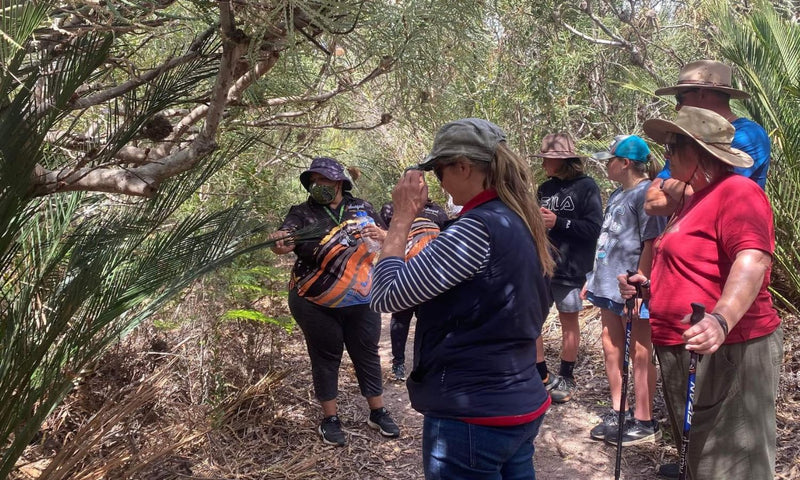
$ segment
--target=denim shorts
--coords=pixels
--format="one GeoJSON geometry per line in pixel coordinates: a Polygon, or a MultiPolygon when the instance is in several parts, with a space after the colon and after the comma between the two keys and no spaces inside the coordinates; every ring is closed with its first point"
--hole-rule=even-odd
{"type": "MultiPolygon", "coordinates": [[[[587,292],[587,300],[595,306],[601,308],[607,309],[620,316],[624,315],[624,304],[616,302],[608,298],[596,296],[590,292],[587,292]]],[[[649,311],[647,301],[643,301],[639,313],[639,319],[649,319],[649,311]]]]}
{"type": "Polygon", "coordinates": [[[569,313],[580,312],[583,308],[582,300],[580,297],[580,292],[581,288],[557,284],[551,284],[551,290],[557,310],[562,313],[569,313]]]}

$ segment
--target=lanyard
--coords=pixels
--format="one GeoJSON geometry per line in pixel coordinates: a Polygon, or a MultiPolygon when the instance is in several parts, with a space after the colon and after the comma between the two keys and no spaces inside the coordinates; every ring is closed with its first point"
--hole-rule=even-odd
{"type": "Polygon", "coordinates": [[[343,203],[337,208],[339,209],[338,218],[334,215],[333,211],[327,204],[324,208],[329,217],[338,225],[341,224],[345,209],[343,203]]]}

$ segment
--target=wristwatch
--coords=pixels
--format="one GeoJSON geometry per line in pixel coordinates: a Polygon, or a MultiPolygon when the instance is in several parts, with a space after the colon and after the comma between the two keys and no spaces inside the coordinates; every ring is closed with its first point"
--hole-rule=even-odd
{"type": "Polygon", "coordinates": [[[641,288],[649,289],[651,284],[651,280],[650,279],[646,279],[645,281],[640,284],[641,288]]]}

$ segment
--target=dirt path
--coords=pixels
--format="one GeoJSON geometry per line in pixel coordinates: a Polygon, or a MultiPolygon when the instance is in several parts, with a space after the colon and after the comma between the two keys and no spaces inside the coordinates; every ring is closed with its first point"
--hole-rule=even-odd
{"type": "MultiPolygon", "coordinates": [[[[175,331],[165,340],[177,346],[172,355],[181,359],[149,403],[124,419],[98,443],[86,446],[87,454],[79,467],[92,473],[110,464],[125,465],[136,455],[129,467],[139,472],[134,475],[113,474],[105,478],[130,478],[138,480],[181,480],[185,479],[266,480],[306,479],[343,480],[417,480],[423,478],[421,460],[421,416],[410,407],[405,384],[391,380],[390,365],[389,315],[384,315],[380,349],[385,382],[385,403],[402,429],[400,439],[386,439],[366,425],[368,408],[360,394],[350,359],[345,355],[340,372],[338,408],[349,443],[342,448],[323,445],[317,432],[322,413],[313,395],[309,361],[301,331],[297,328],[287,335],[274,335],[259,325],[243,321],[215,331],[214,344],[219,376],[235,387],[234,394],[202,403],[204,371],[202,342],[186,342],[197,330],[175,331]]],[[[579,388],[572,402],[550,407],[537,440],[534,460],[539,480],[602,480],[614,478],[615,448],[590,440],[588,433],[608,407],[608,392],[599,340],[600,325],[597,308],[586,308],[581,316],[582,342],[575,371],[579,388]]],[[[12,479],[36,480],[63,442],[79,436],[75,433],[115,391],[125,390],[133,380],[149,375],[165,358],[152,355],[152,334],[143,329],[109,352],[96,371],[66,400],[43,431],[42,441],[31,444],[12,479]]],[[[776,480],[800,479],[800,450],[796,441],[800,432],[799,348],[794,344],[800,333],[796,316],[786,319],[786,379],[782,383],[778,406],[778,451],[776,480]]],[[[655,445],[628,447],[623,453],[622,472],[625,479],[654,479],[656,465],[677,459],[668,434],[663,405],[657,393],[654,417],[660,421],[666,437],[655,445]]],[[[553,315],[544,326],[545,352],[550,367],[557,369],[561,330],[553,315]]],[[[109,402],[111,408],[125,406],[124,400],[109,402]]],[[[410,338],[406,356],[410,365],[412,343],[410,338]]],[[[86,434],[85,442],[96,438],[86,434]]]]}
{"type": "MultiPolygon", "coordinates": [[[[340,372],[338,406],[348,442],[344,448],[323,445],[317,432],[321,414],[318,402],[313,398],[309,361],[301,332],[296,328],[281,346],[274,369],[283,375],[274,385],[250,394],[247,401],[236,407],[234,416],[220,428],[214,430],[196,450],[174,461],[190,464],[193,478],[240,480],[316,479],[331,480],[418,480],[423,478],[421,459],[421,416],[410,407],[405,384],[391,380],[390,364],[389,316],[384,314],[380,351],[384,376],[384,400],[402,430],[400,439],[386,439],[366,425],[368,411],[365,400],[360,394],[349,357],[345,356],[340,372]]],[[[586,308],[580,316],[582,340],[575,372],[578,388],[574,399],[565,405],[554,405],[549,409],[536,442],[534,462],[539,480],[605,480],[614,478],[615,448],[590,439],[588,433],[608,408],[609,394],[603,366],[598,308],[586,308]]],[[[800,457],[796,439],[800,430],[800,395],[796,383],[783,383],[778,404],[778,462],[776,480],[800,479],[800,457]]],[[[657,466],[678,459],[670,437],[661,393],[657,391],[654,417],[661,423],[664,439],[657,443],[626,448],[623,453],[622,478],[629,480],[654,479],[657,466]]],[[[560,326],[552,313],[544,325],[545,354],[550,368],[557,368],[560,342],[560,326]]],[[[800,348],[794,347],[794,339],[800,338],[797,318],[787,319],[786,369],[794,374],[800,364],[800,348]]],[[[174,480],[189,478],[182,474],[173,476],[154,475],[139,477],[148,480],[174,480]]],[[[410,366],[414,323],[407,347],[407,366],[410,366]]],[[[158,473],[165,471],[162,461],[158,473]]],[[[182,463],[168,469],[182,468],[182,463]]]]}
{"type": "MultiPolygon", "coordinates": [[[[549,409],[535,444],[536,450],[534,461],[538,479],[546,480],[577,479],[592,480],[613,479],[616,454],[615,447],[591,440],[588,435],[589,430],[599,421],[598,415],[607,410],[608,390],[602,367],[602,356],[599,341],[599,320],[596,309],[586,309],[582,316],[583,339],[576,374],[580,388],[574,401],[559,405],[555,404],[549,409]]],[[[384,314],[380,351],[385,374],[385,399],[387,406],[404,429],[397,460],[410,476],[405,478],[422,478],[420,453],[421,445],[421,415],[410,408],[404,383],[392,381],[389,369],[391,362],[391,348],[389,336],[389,316],[384,314]]],[[[653,479],[655,469],[662,461],[674,460],[675,449],[662,441],[655,445],[630,447],[623,450],[622,474],[625,479],[653,479]]],[[[557,368],[558,356],[556,349],[560,342],[560,330],[552,315],[545,324],[545,341],[548,364],[557,368]]],[[[410,364],[413,337],[413,324],[407,348],[407,368],[410,364]]]]}

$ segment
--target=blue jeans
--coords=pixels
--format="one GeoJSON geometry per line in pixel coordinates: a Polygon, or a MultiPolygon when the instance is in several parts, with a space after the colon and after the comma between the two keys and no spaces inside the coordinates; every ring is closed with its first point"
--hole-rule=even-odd
{"type": "Polygon", "coordinates": [[[423,426],[423,465],[426,480],[501,480],[535,480],[535,472],[533,464],[534,442],[545,415],[543,415],[528,424],[508,427],[494,427],[470,424],[457,420],[425,416],[423,426]]]}

